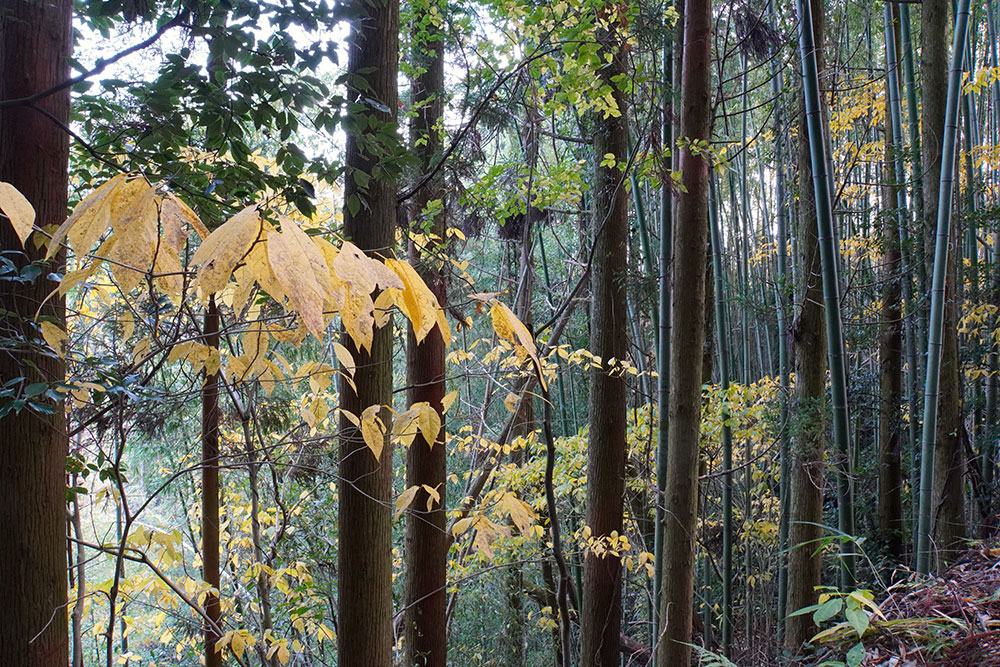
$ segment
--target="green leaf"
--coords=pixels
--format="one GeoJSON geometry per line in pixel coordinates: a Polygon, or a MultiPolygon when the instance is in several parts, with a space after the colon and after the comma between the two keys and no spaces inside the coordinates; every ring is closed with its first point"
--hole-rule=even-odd
{"type": "Polygon", "coordinates": [[[33,383],[24,388],[25,396],[29,398],[37,396],[43,393],[48,387],[47,383],[33,383]]]}
{"type": "Polygon", "coordinates": [[[865,650],[863,645],[860,641],[846,654],[846,664],[850,667],[859,667],[864,659],[865,655],[865,650]]]}
{"type": "Polygon", "coordinates": [[[813,620],[818,626],[839,614],[843,606],[843,602],[842,598],[833,598],[818,606],[813,615],[813,620]]]}
{"type": "Polygon", "coordinates": [[[352,216],[356,216],[360,209],[360,202],[359,198],[355,195],[351,195],[347,201],[347,205],[349,212],[352,216]]]}
{"type": "Polygon", "coordinates": [[[869,625],[869,616],[865,611],[859,608],[849,606],[845,611],[845,617],[861,638],[869,625]]]}
{"type": "Polygon", "coordinates": [[[359,169],[355,169],[352,173],[353,179],[360,189],[367,189],[371,180],[371,176],[365,172],[359,169]]]}

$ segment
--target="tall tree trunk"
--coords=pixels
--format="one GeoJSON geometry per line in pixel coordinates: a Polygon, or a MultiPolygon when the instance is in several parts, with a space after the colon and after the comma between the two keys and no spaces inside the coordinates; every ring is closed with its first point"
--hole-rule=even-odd
{"type": "MultiPolygon", "coordinates": [[[[340,451],[339,518],[340,532],[338,598],[338,652],[340,664],[388,667],[392,664],[392,518],[391,509],[393,452],[387,437],[379,460],[366,445],[359,428],[343,415],[340,421],[340,451]]],[[[391,145],[397,105],[398,34],[399,0],[377,0],[359,5],[349,41],[348,75],[351,82],[348,92],[349,103],[366,105],[347,137],[344,226],[346,237],[366,253],[390,254],[394,245],[396,217],[395,179],[380,161],[389,158],[395,147],[391,145]],[[359,187],[364,177],[355,177],[356,173],[372,177],[367,188],[359,187]]],[[[392,322],[376,330],[370,350],[359,350],[348,334],[341,339],[356,361],[355,389],[341,383],[341,408],[357,416],[372,405],[382,406],[379,414],[388,433],[392,392],[392,322]]]]}
{"type": "Polygon", "coordinates": [[[697,521],[699,446],[701,415],[702,356],[697,353],[704,347],[706,261],[708,234],[708,201],[709,157],[705,151],[711,139],[711,50],[712,0],[689,0],[685,2],[680,134],[689,142],[680,152],[683,191],[678,194],[674,250],[674,289],[671,307],[671,321],[685,324],[671,329],[671,371],[669,441],[665,494],[664,567],[661,611],[664,627],[657,656],[657,667],[688,666],[691,660],[694,574],[697,521]]]}
{"type": "Polygon", "coordinates": [[[903,555],[903,529],[901,492],[903,483],[901,464],[901,416],[900,412],[902,367],[901,274],[900,229],[907,223],[902,154],[899,72],[892,4],[886,3],[884,10],[887,72],[887,122],[884,176],[887,183],[883,190],[883,208],[888,211],[895,209],[897,214],[883,216],[883,245],[884,249],[882,305],[879,344],[880,374],[878,496],[879,529],[886,542],[887,553],[893,562],[900,562],[903,555]]]}
{"type": "MultiPolygon", "coordinates": [[[[799,212],[796,231],[799,272],[797,315],[792,329],[796,346],[795,405],[792,410],[796,423],[792,430],[793,436],[789,486],[789,533],[787,615],[815,603],[819,594],[814,590],[821,582],[822,557],[813,546],[822,536],[825,469],[824,457],[828,419],[826,407],[826,376],[827,364],[821,267],[814,188],[810,184],[813,178],[808,129],[804,112],[800,115],[798,147],[799,212]]],[[[786,617],[784,641],[786,650],[794,655],[815,632],[811,614],[786,617]]],[[[825,33],[825,21],[821,2],[813,0],[812,36],[815,44],[822,44],[825,33]]],[[[817,69],[823,69],[823,49],[818,49],[817,69]]]]}
{"type": "MultiPolygon", "coordinates": [[[[627,102],[616,81],[625,73],[625,53],[620,42],[623,36],[606,32],[600,36],[603,52],[612,58],[600,71],[602,82],[612,87],[620,116],[598,115],[594,138],[595,169],[593,191],[592,216],[594,247],[591,281],[592,301],[591,351],[604,361],[624,359],[627,353],[626,287],[622,279],[626,272],[628,231],[627,198],[624,173],[618,165],[601,166],[602,156],[612,154],[620,165],[628,159],[627,102]]],[[[603,364],[591,371],[590,406],[590,444],[588,450],[587,473],[586,522],[595,538],[606,538],[614,532],[622,535],[626,442],[626,384],[623,374],[603,364]]],[[[588,550],[584,562],[580,665],[584,667],[610,667],[619,665],[619,638],[622,610],[621,562],[619,558],[598,556],[588,550]]]]}
{"type": "MultiPolygon", "coordinates": [[[[220,536],[219,433],[220,419],[219,396],[219,376],[217,372],[212,374],[206,373],[202,389],[202,431],[201,435],[202,453],[202,544],[203,580],[216,591],[220,591],[220,536]]],[[[219,667],[222,663],[221,653],[215,649],[220,637],[220,627],[221,610],[219,594],[209,592],[204,603],[206,615],[211,621],[204,629],[205,642],[204,649],[206,667],[219,667]]],[[[218,350],[220,339],[220,314],[213,294],[210,298],[204,318],[203,340],[207,347],[218,350]]]]}
{"type": "Polygon", "coordinates": [[[958,297],[955,292],[959,281],[958,264],[962,259],[958,219],[952,215],[946,270],[940,370],[940,383],[938,397],[938,410],[933,462],[933,483],[932,528],[939,564],[944,567],[958,557],[965,547],[964,541],[967,530],[965,519],[965,486],[964,477],[967,461],[964,443],[965,428],[962,413],[961,369],[958,354],[958,297]]]}
{"type": "MultiPolygon", "coordinates": [[[[961,448],[960,419],[956,417],[960,397],[958,383],[957,334],[954,323],[954,289],[954,272],[949,269],[949,262],[954,262],[954,253],[949,252],[952,221],[952,197],[959,101],[970,0],[960,0],[957,12],[951,69],[948,79],[945,118],[940,141],[942,147],[938,182],[934,183],[935,200],[928,199],[924,209],[937,211],[928,339],[923,425],[918,536],[917,571],[928,572],[931,567],[931,540],[932,516],[935,535],[946,559],[964,533],[964,504],[962,478],[964,453],[961,448]]],[[[926,158],[928,140],[926,132],[929,111],[926,100],[924,105],[925,151],[925,166],[930,164],[926,158]]],[[[925,77],[935,67],[924,53],[925,77]]],[[[925,197],[928,192],[929,179],[925,179],[925,197]]],[[[923,28],[931,30],[926,21],[923,28]]]]}
{"type": "MultiPolygon", "coordinates": [[[[819,83],[819,74],[823,60],[823,38],[826,31],[821,27],[813,33],[812,27],[814,19],[821,26],[823,21],[823,4],[799,0],[800,28],[799,37],[806,122],[808,133],[815,208],[821,264],[828,361],[830,375],[833,434],[836,447],[838,526],[841,535],[854,536],[854,529],[850,423],[847,399],[847,359],[840,308],[841,299],[838,268],[840,261],[833,217],[832,178],[827,157],[829,139],[819,83]]],[[[853,568],[855,545],[843,539],[840,544],[840,582],[842,590],[853,584],[853,568]]]]}
{"type": "MultiPolygon", "coordinates": [[[[443,667],[447,661],[446,589],[448,538],[446,527],[446,459],[443,399],[446,392],[445,373],[445,345],[440,328],[436,325],[421,343],[417,343],[411,325],[407,341],[408,403],[428,402],[439,414],[442,425],[435,442],[427,442],[419,432],[407,452],[407,486],[425,486],[436,490],[440,496],[428,510],[426,490],[418,491],[407,516],[406,533],[404,644],[406,666],[443,667]]],[[[441,9],[437,0],[419,0],[410,8],[416,15],[413,25],[420,26],[413,38],[413,63],[419,73],[412,83],[412,96],[416,114],[412,122],[410,143],[420,162],[420,175],[428,173],[440,158],[442,143],[439,127],[444,109],[444,48],[440,30],[434,20],[420,20],[432,16],[431,8],[441,9]]],[[[443,308],[446,303],[446,262],[442,256],[446,222],[441,178],[435,177],[416,193],[413,202],[413,231],[436,235],[437,239],[420,248],[410,242],[410,259],[443,308]]]]}
{"type": "MultiPolygon", "coordinates": [[[[52,404],[53,414],[43,414],[26,406],[0,418],[3,461],[0,476],[0,561],[6,565],[0,586],[0,664],[13,666],[62,667],[68,664],[65,467],[68,448],[63,403],[52,404]]],[[[63,223],[67,210],[68,138],[58,124],[69,124],[69,88],[39,100],[34,107],[22,106],[0,110],[0,181],[12,183],[35,208],[37,228],[63,223]]],[[[0,100],[12,100],[38,93],[68,78],[73,3],[66,0],[43,2],[8,0],[0,11],[0,100]]],[[[0,383],[23,377],[21,387],[36,383],[54,384],[64,380],[63,361],[40,349],[33,322],[41,304],[56,285],[45,277],[55,268],[43,268],[40,276],[29,282],[17,282],[8,275],[0,277],[0,323],[5,338],[20,341],[0,354],[0,383]]],[[[46,253],[37,249],[32,237],[24,248],[9,221],[0,215],[0,248],[19,271],[46,253]]],[[[65,327],[63,300],[49,299],[39,314],[65,327]]]]}
{"type": "Polygon", "coordinates": [[[920,107],[920,131],[923,205],[924,218],[921,223],[924,253],[924,274],[930,278],[933,272],[934,252],[934,235],[937,220],[939,181],[942,163],[942,145],[944,130],[948,67],[947,34],[952,3],[948,0],[927,0],[920,5],[920,73],[922,81],[920,107]]]}

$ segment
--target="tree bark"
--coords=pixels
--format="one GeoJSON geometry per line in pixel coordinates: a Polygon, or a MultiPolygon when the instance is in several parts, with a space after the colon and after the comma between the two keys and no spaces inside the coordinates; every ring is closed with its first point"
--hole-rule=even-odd
{"type": "MultiPolygon", "coordinates": [[[[606,32],[600,37],[603,52],[613,57],[600,71],[602,82],[614,88],[614,97],[620,115],[604,117],[599,113],[594,136],[595,171],[594,175],[592,233],[595,247],[591,271],[592,313],[590,349],[603,363],[591,371],[590,406],[590,439],[587,466],[586,524],[595,538],[607,538],[613,534],[623,535],[623,504],[626,450],[626,385],[624,374],[606,364],[611,359],[622,360],[627,356],[626,331],[628,323],[624,277],[626,271],[628,230],[627,197],[624,172],[620,167],[628,158],[628,137],[626,100],[616,80],[625,70],[625,55],[621,42],[625,36],[606,32]],[[602,166],[601,161],[606,154],[613,154],[616,164],[602,166]]],[[[580,666],[585,667],[609,667],[619,665],[619,639],[622,611],[621,559],[597,555],[587,550],[584,562],[580,666]]]]}
{"type": "Polygon", "coordinates": [[[709,156],[706,151],[711,138],[711,50],[712,4],[710,0],[689,0],[685,3],[680,136],[687,141],[680,154],[683,189],[678,195],[674,248],[674,288],[671,309],[672,321],[679,324],[671,329],[671,375],[668,460],[665,490],[664,565],[661,600],[661,615],[664,626],[657,656],[657,667],[676,665],[687,667],[691,661],[694,573],[697,519],[699,448],[701,414],[702,356],[698,353],[704,346],[706,264],[708,221],[709,156]]]}
{"type": "MultiPolygon", "coordinates": [[[[55,410],[49,416],[25,406],[0,418],[0,446],[3,452],[0,482],[0,561],[6,565],[0,584],[0,664],[21,667],[63,667],[68,664],[65,467],[68,448],[63,405],[38,396],[55,410]]],[[[0,180],[14,185],[36,209],[36,228],[62,224],[67,212],[68,164],[68,138],[58,123],[68,124],[70,95],[67,89],[38,101],[34,107],[14,107],[0,111],[0,180]]],[[[9,0],[0,12],[0,101],[29,96],[69,78],[68,58],[72,47],[72,2],[61,0],[42,2],[9,0]]],[[[43,351],[33,322],[37,314],[65,327],[64,303],[56,297],[39,306],[57,285],[46,277],[54,267],[43,267],[40,276],[29,282],[16,282],[11,275],[0,276],[0,324],[5,338],[16,341],[0,354],[0,383],[23,377],[21,387],[37,383],[54,384],[65,379],[63,361],[43,351]]],[[[0,247],[18,270],[45,257],[32,236],[24,249],[8,220],[0,215],[0,247]]]]}
{"type": "MultiPolygon", "coordinates": [[[[925,381],[918,537],[917,571],[930,571],[931,550],[930,535],[932,529],[945,563],[959,546],[965,531],[963,486],[964,458],[961,435],[959,370],[957,353],[956,306],[956,258],[949,246],[957,243],[957,235],[951,233],[954,222],[952,214],[959,104],[970,0],[961,0],[957,7],[951,68],[948,78],[944,125],[940,136],[941,160],[934,201],[936,210],[934,262],[928,326],[927,371],[925,381]]],[[[944,64],[931,61],[925,53],[925,74],[932,74],[944,64]]],[[[928,122],[935,121],[925,101],[925,131],[928,122]]],[[[933,27],[925,22],[925,27],[930,31],[933,27]]]]}
{"type": "MultiPolygon", "coordinates": [[[[220,535],[219,432],[220,420],[219,397],[219,374],[206,374],[202,390],[202,546],[203,580],[216,591],[220,591],[220,535]]],[[[212,622],[204,627],[205,649],[205,667],[219,667],[222,663],[222,655],[214,648],[221,637],[219,633],[221,613],[219,593],[208,593],[204,603],[206,615],[212,622]]],[[[213,294],[209,301],[204,319],[203,341],[206,346],[218,351],[220,339],[220,314],[213,294]]]]}
{"type": "MultiPolygon", "coordinates": [[[[339,510],[338,655],[340,664],[388,667],[392,664],[392,449],[387,436],[379,460],[366,445],[360,431],[345,415],[340,419],[340,499],[339,510]]],[[[364,105],[349,125],[346,152],[344,229],[346,237],[367,254],[391,254],[395,241],[396,208],[394,172],[383,163],[397,151],[393,138],[397,106],[398,32],[399,0],[377,0],[357,6],[361,15],[354,19],[349,40],[349,103],[364,105]],[[372,178],[366,188],[358,185],[362,173],[372,178]]],[[[370,350],[359,350],[347,333],[341,340],[352,354],[356,364],[354,378],[356,390],[341,382],[341,408],[357,416],[372,405],[382,406],[379,415],[388,434],[392,393],[392,322],[375,330],[370,350]]]]}
{"type": "Polygon", "coordinates": [[[938,565],[943,567],[952,562],[964,551],[966,534],[964,477],[966,460],[963,438],[962,397],[958,351],[957,315],[958,301],[955,294],[958,277],[956,261],[961,255],[957,216],[952,216],[947,267],[938,402],[938,413],[934,446],[932,524],[938,565]]]}
{"type": "Polygon", "coordinates": [[[900,228],[908,222],[905,212],[905,199],[900,178],[903,174],[901,149],[902,145],[899,90],[899,64],[896,55],[896,34],[893,28],[893,15],[891,5],[885,4],[885,28],[887,63],[886,117],[892,121],[886,123],[884,172],[886,181],[882,194],[884,211],[896,209],[897,215],[883,215],[883,245],[884,249],[879,346],[879,443],[878,488],[879,530],[884,540],[888,557],[895,563],[901,562],[903,556],[902,479],[901,461],[902,337],[901,282],[904,278],[901,271],[900,228]]]}
{"type": "MultiPolygon", "coordinates": [[[[424,485],[437,491],[439,498],[428,508],[429,493],[421,488],[407,513],[406,538],[404,641],[406,666],[443,667],[447,661],[447,598],[446,591],[448,536],[446,526],[446,459],[443,399],[446,392],[445,373],[445,345],[440,328],[436,325],[420,343],[416,341],[411,325],[407,340],[408,403],[428,402],[441,417],[441,428],[434,442],[427,442],[419,432],[407,452],[407,487],[424,485]]],[[[413,103],[417,110],[411,126],[411,145],[418,158],[421,175],[429,172],[440,157],[442,144],[439,126],[443,116],[444,98],[444,46],[435,21],[420,21],[419,16],[432,16],[430,9],[440,5],[433,0],[422,0],[411,7],[418,16],[413,25],[421,26],[413,38],[413,62],[419,73],[412,82],[413,103]]],[[[434,177],[414,195],[411,229],[416,233],[429,232],[438,238],[420,247],[410,241],[410,259],[442,307],[446,307],[446,261],[443,257],[446,219],[441,178],[434,177]]]]}
{"type": "MultiPolygon", "coordinates": [[[[817,230],[815,195],[811,182],[813,177],[805,111],[800,114],[798,149],[799,213],[797,222],[798,286],[796,293],[800,300],[793,328],[796,368],[794,405],[791,409],[795,422],[791,430],[793,436],[790,466],[788,582],[786,615],[817,602],[818,594],[815,589],[821,582],[822,556],[816,552],[816,541],[822,538],[825,467],[824,457],[828,419],[826,400],[827,347],[819,244],[817,230]]],[[[784,642],[786,650],[792,654],[798,653],[805,642],[816,633],[811,614],[786,617],[784,642]]],[[[822,45],[825,35],[825,20],[821,1],[813,0],[813,37],[815,45],[822,45]]],[[[825,63],[822,48],[817,48],[817,68],[822,73],[825,63]]]]}

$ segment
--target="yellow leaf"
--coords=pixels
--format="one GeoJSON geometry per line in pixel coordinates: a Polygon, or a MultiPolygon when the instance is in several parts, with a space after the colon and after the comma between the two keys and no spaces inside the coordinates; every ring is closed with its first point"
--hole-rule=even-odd
{"type": "Polygon", "coordinates": [[[328,364],[321,362],[308,362],[299,369],[300,377],[307,378],[312,392],[318,394],[324,392],[329,385],[331,375],[334,371],[333,367],[328,364]]]}
{"type": "Polygon", "coordinates": [[[436,298],[416,271],[407,263],[392,259],[386,259],[385,264],[397,275],[404,285],[396,302],[400,309],[410,321],[414,331],[414,335],[418,343],[423,340],[437,322],[437,314],[439,306],[436,298]]]}
{"type": "Polygon", "coordinates": [[[443,412],[447,413],[451,406],[457,398],[459,393],[457,389],[445,395],[442,400],[442,404],[443,412]]]}
{"type": "Polygon", "coordinates": [[[475,519],[472,517],[467,517],[456,521],[452,528],[452,533],[453,537],[458,537],[468,530],[472,525],[475,519]]]}
{"type": "Polygon", "coordinates": [[[370,258],[356,246],[349,242],[345,241],[336,257],[330,263],[331,269],[340,279],[352,285],[353,289],[363,293],[369,295],[378,287],[382,289],[392,288],[403,289],[404,285],[397,275],[380,262],[370,258]]]}
{"type": "Polygon", "coordinates": [[[96,262],[86,268],[70,271],[65,274],[60,282],[58,289],[60,296],[65,296],[70,290],[92,277],[99,267],[100,263],[96,262]]]}
{"type": "Polygon", "coordinates": [[[241,634],[236,633],[231,637],[230,647],[238,659],[241,659],[246,646],[245,641],[241,634]]]}
{"type": "Polygon", "coordinates": [[[66,332],[57,325],[46,321],[40,323],[41,334],[44,340],[57,354],[60,358],[65,358],[67,352],[68,340],[68,336],[66,332]]]}
{"type": "Polygon", "coordinates": [[[47,258],[53,257],[59,250],[61,245],[68,235],[73,248],[79,256],[87,253],[111,224],[110,197],[126,180],[126,175],[122,174],[113,178],[95,190],[83,200],[57,230],[49,242],[47,258]]]}
{"type": "Polygon", "coordinates": [[[530,357],[535,367],[539,381],[543,388],[547,388],[534,342],[530,333],[525,326],[507,306],[499,301],[494,301],[491,308],[491,316],[494,329],[497,335],[513,344],[518,358],[522,362],[526,357],[530,357]]]}
{"type": "Polygon", "coordinates": [[[421,487],[417,484],[406,489],[397,499],[395,504],[396,510],[394,520],[397,520],[402,513],[411,505],[417,493],[421,487]]]}
{"type": "Polygon", "coordinates": [[[518,405],[520,401],[520,397],[514,393],[508,393],[504,400],[504,405],[506,409],[512,413],[516,412],[518,405]]]}
{"type": "Polygon", "coordinates": [[[112,225],[117,241],[108,253],[108,258],[113,261],[112,272],[122,291],[126,293],[136,286],[144,274],[148,271],[158,244],[157,215],[154,189],[143,179],[139,178],[129,181],[117,189],[111,197],[110,214],[112,225]]]}
{"type": "Polygon", "coordinates": [[[374,311],[374,303],[369,295],[349,291],[346,296],[340,309],[341,320],[345,330],[352,340],[356,347],[370,351],[373,339],[375,322],[374,311]]]}
{"type": "Polygon", "coordinates": [[[338,342],[334,342],[333,345],[334,352],[336,357],[349,375],[353,377],[355,369],[355,361],[350,351],[342,344],[338,342]]]}
{"type": "Polygon", "coordinates": [[[499,506],[502,511],[508,514],[520,533],[524,536],[528,536],[532,522],[538,517],[533,509],[526,503],[520,500],[513,494],[506,492],[500,497],[499,506]]]}
{"type": "Polygon", "coordinates": [[[430,448],[432,448],[441,428],[440,416],[437,412],[427,401],[415,403],[394,421],[392,431],[394,436],[398,437],[401,443],[407,446],[411,445],[418,431],[430,448]]]}
{"type": "MultiPolygon", "coordinates": [[[[283,303],[286,296],[271,267],[268,257],[267,243],[257,243],[251,249],[244,260],[254,279],[260,287],[279,303],[283,303]]],[[[275,231],[269,222],[263,221],[260,239],[264,240],[270,237],[275,231]]]]}
{"type": "Polygon", "coordinates": [[[147,355],[151,348],[151,340],[149,337],[145,337],[136,343],[136,344],[133,348],[132,353],[133,361],[137,362],[144,358],[147,355]]]}
{"type": "Polygon", "coordinates": [[[322,340],[325,327],[324,320],[324,307],[331,289],[330,273],[321,249],[291,219],[283,218],[280,233],[272,233],[268,236],[267,249],[269,262],[280,285],[301,317],[306,327],[317,339],[322,340]]]}
{"type": "Polygon", "coordinates": [[[300,415],[310,428],[315,429],[326,417],[329,409],[326,400],[321,396],[315,396],[309,404],[300,410],[300,415]]]}
{"type": "Polygon", "coordinates": [[[390,321],[391,315],[391,307],[396,301],[399,290],[392,289],[388,289],[379,293],[374,302],[374,325],[379,328],[383,327],[390,321]]]}
{"type": "MultiPolygon", "coordinates": [[[[422,483],[421,487],[425,490],[428,495],[427,504],[426,502],[427,511],[430,512],[433,508],[433,504],[441,502],[441,497],[437,487],[431,487],[422,483]]],[[[440,483],[438,487],[441,487],[440,483]]]]}
{"type": "MultiPolygon", "coordinates": [[[[386,289],[403,289],[402,281],[382,263],[368,257],[358,248],[349,242],[345,242],[339,252],[331,258],[329,246],[323,246],[332,275],[331,300],[340,313],[343,326],[358,348],[370,350],[376,321],[374,312],[375,306],[371,296],[376,288],[386,289]]],[[[379,324],[384,324],[389,319],[380,317],[379,324]]]]}
{"type": "Polygon", "coordinates": [[[182,228],[186,225],[195,231],[203,241],[209,234],[208,230],[194,211],[172,193],[163,198],[160,210],[160,218],[164,233],[164,238],[168,245],[177,251],[181,249],[188,236],[182,228]]]}
{"type": "Polygon", "coordinates": [[[440,416],[436,410],[427,402],[423,402],[420,406],[417,418],[417,422],[422,436],[429,448],[433,448],[433,446],[441,429],[441,421],[440,416]]]}
{"type": "Polygon", "coordinates": [[[264,367],[266,354],[270,343],[270,337],[268,329],[259,321],[255,321],[242,337],[243,355],[247,362],[249,374],[255,375],[264,367]]]}
{"type": "Polygon", "coordinates": [[[23,245],[31,233],[36,215],[33,207],[27,199],[10,183],[0,182],[0,212],[7,216],[15,232],[23,245]]]}
{"type": "Polygon", "coordinates": [[[362,413],[360,427],[364,441],[378,461],[384,448],[385,441],[384,439],[385,435],[381,420],[378,416],[381,406],[377,405],[373,405],[365,409],[362,413]]]}
{"type": "Polygon", "coordinates": [[[127,341],[133,334],[135,330],[135,319],[131,313],[132,312],[127,312],[121,317],[120,322],[122,326],[122,338],[127,341]]]}
{"type": "Polygon", "coordinates": [[[170,247],[165,245],[159,247],[154,260],[153,267],[157,283],[162,292],[170,298],[175,304],[179,304],[184,287],[183,272],[183,267],[176,251],[170,247]]]}
{"type": "Polygon", "coordinates": [[[436,319],[445,347],[450,347],[451,339],[451,330],[446,318],[445,311],[439,307],[436,312],[437,316],[436,319]]]}
{"type": "Polygon", "coordinates": [[[224,287],[237,264],[242,260],[260,232],[260,219],[257,205],[253,204],[242,210],[209,235],[197,250],[192,259],[192,264],[199,266],[197,281],[206,296],[219,291],[224,287]]]}

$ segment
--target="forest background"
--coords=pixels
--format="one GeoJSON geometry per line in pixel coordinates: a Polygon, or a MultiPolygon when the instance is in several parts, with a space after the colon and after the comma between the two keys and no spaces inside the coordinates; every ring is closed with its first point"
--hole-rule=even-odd
{"type": "Polygon", "coordinates": [[[11,568],[0,580],[0,665],[537,665],[863,663],[887,635],[932,659],[969,634],[994,632],[993,619],[889,619],[880,601],[945,569],[994,531],[1000,278],[996,193],[1000,67],[992,2],[687,2],[362,0],[338,4],[320,1],[5,0],[0,7],[0,388],[0,560],[11,568]]]}

